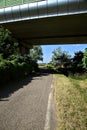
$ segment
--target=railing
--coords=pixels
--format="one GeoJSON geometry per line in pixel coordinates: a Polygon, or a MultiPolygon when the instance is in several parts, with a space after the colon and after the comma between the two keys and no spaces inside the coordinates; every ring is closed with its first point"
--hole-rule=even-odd
{"type": "Polygon", "coordinates": [[[34,2],[39,1],[43,1],[41,0],[0,0],[0,8],[8,7],[11,6],[20,5],[21,4],[34,2]]]}

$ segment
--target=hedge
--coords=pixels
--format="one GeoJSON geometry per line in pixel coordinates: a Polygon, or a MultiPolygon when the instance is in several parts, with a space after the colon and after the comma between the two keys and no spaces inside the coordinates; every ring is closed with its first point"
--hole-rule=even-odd
{"type": "Polygon", "coordinates": [[[25,62],[19,63],[15,60],[10,61],[8,60],[2,60],[0,63],[0,86],[2,84],[6,84],[6,83],[11,81],[18,80],[20,77],[20,79],[32,73],[32,72],[36,72],[38,68],[38,67],[37,63],[33,62],[33,61],[30,63],[29,64],[25,62]]]}

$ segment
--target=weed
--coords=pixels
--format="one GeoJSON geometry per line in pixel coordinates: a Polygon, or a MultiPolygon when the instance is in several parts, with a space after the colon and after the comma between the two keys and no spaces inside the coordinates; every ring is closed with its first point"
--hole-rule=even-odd
{"type": "Polygon", "coordinates": [[[65,75],[61,75],[57,74],[56,76],[55,74],[55,96],[57,107],[58,123],[58,130],[86,130],[87,128],[87,115],[86,117],[87,113],[87,90],[86,92],[87,87],[86,82],[87,84],[87,79],[82,79],[84,78],[78,80],[74,78],[63,76],[65,75]]]}

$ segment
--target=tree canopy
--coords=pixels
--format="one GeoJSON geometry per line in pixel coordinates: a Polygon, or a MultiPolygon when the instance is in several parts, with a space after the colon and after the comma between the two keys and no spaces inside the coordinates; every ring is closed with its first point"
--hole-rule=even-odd
{"type": "Polygon", "coordinates": [[[83,67],[87,70],[87,49],[86,47],[84,54],[83,55],[83,60],[82,58],[83,63],[83,67]]]}
{"type": "Polygon", "coordinates": [[[11,32],[9,30],[2,27],[0,27],[0,55],[5,59],[10,58],[8,59],[12,59],[10,60],[17,58],[15,59],[20,59],[24,61],[27,60],[25,61],[32,60],[36,62],[39,60],[41,60],[42,62],[43,58],[43,54],[41,46],[34,46],[32,47],[34,48],[30,49],[30,53],[28,54],[26,54],[22,55],[18,53],[19,48],[19,44],[18,44],[17,40],[14,39],[11,32]]]}
{"type": "Polygon", "coordinates": [[[12,33],[7,29],[5,29],[1,27],[0,30],[0,54],[1,54],[4,56],[2,57],[6,59],[7,58],[12,54],[13,54],[17,52],[18,44],[14,38],[12,37],[12,33]]]}
{"type": "Polygon", "coordinates": [[[35,61],[36,63],[38,60],[43,61],[43,54],[41,46],[33,46],[32,50],[31,48],[30,50],[30,54],[29,54],[31,59],[35,61]]]}
{"type": "Polygon", "coordinates": [[[67,53],[69,52],[63,51],[60,49],[62,48],[58,48],[53,51],[52,62],[51,62],[55,69],[58,71],[58,70],[64,73],[68,74],[68,72],[70,72],[74,74],[77,73],[81,73],[85,72],[86,69],[87,71],[87,47],[84,52],[81,51],[75,52],[74,56],[72,57],[67,53]]]}
{"type": "Polygon", "coordinates": [[[82,64],[83,52],[81,51],[77,51],[79,52],[76,52],[73,58],[73,63],[74,67],[78,67],[82,66],[82,64]]]}
{"type": "Polygon", "coordinates": [[[69,52],[63,51],[62,52],[61,48],[57,48],[57,49],[53,51],[52,62],[56,67],[62,67],[62,68],[66,66],[70,63],[70,60],[71,56],[67,53],[69,52]]]}

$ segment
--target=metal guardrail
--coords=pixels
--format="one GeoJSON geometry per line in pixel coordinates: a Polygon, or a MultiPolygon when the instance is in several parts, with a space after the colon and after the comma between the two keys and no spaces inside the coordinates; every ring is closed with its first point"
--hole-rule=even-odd
{"type": "MultiPolygon", "coordinates": [[[[87,0],[31,0],[31,3],[30,0],[21,0],[21,2],[20,3],[16,2],[20,0],[14,0],[15,3],[13,3],[17,5],[16,6],[12,4],[13,5],[9,5],[9,7],[5,6],[2,6],[4,7],[0,9],[0,23],[4,23],[18,21],[29,19],[44,18],[48,17],[59,16],[75,14],[83,13],[87,13],[87,0]],[[27,4],[24,4],[25,3],[27,4]],[[5,8],[6,7],[8,8],[5,8]]],[[[12,0],[3,0],[7,2],[8,1],[14,1],[12,0]]]]}
{"type": "Polygon", "coordinates": [[[0,0],[0,8],[3,8],[11,6],[21,5],[22,4],[34,2],[39,1],[43,1],[41,0],[0,0]]]}

